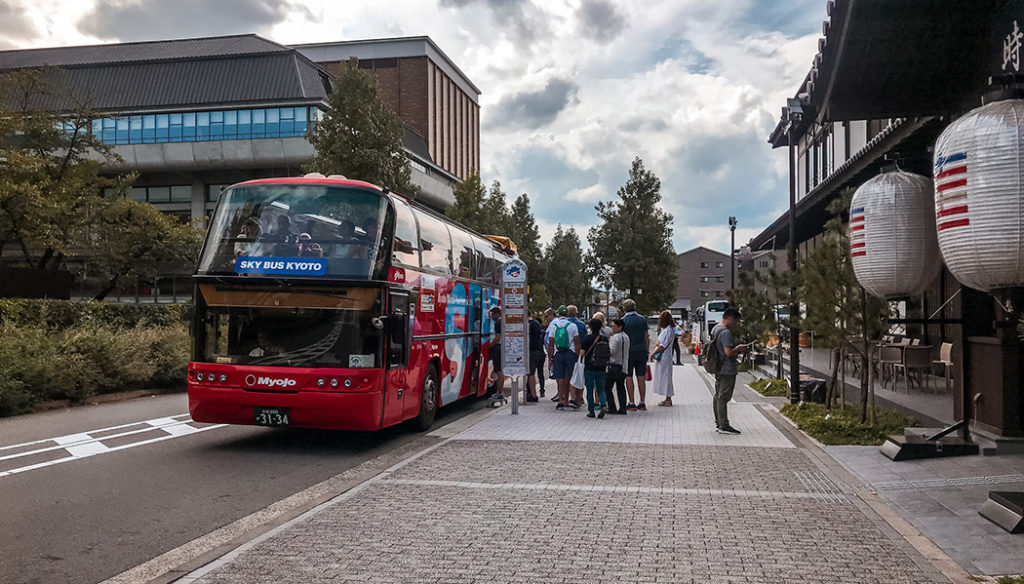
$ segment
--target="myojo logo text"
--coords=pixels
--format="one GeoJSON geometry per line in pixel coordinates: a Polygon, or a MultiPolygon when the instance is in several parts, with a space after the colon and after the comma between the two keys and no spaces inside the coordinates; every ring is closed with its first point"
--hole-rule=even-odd
{"type": "Polygon", "coordinates": [[[254,385],[258,385],[272,387],[279,387],[283,388],[292,387],[297,385],[297,381],[293,379],[289,378],[255,377],[257,376],[251,374],[246,377],[246,383],[251,386],[254,385]]]}

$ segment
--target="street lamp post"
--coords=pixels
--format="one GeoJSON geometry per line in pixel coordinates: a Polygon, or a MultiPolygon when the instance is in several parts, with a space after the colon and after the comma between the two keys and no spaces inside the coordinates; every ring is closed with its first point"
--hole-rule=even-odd
{"type": "Polygon", "coordinates": [[[735,289],[735,231],[737,224],[737,219],[733,216],[729,216],[729,223],[731,235],[730,257],[731,263],[731,289],[735,289]]]}
{"type": "Polygon", "coordinates": [[[800,387],[799,328],[797,324],[799,310],[794,277],[797,269],[796,210],[795,140],[797,127],[802,120],[803,114],[801,101],[796,98],[789,98],[786,109],[789,158],[789,204],[788,219],[789,237],[788,260],[791,285],[790,289],[791,303],[789,318],[790,323],[790,395],[791,403],[798,403],[800,399],[800,387]]]}

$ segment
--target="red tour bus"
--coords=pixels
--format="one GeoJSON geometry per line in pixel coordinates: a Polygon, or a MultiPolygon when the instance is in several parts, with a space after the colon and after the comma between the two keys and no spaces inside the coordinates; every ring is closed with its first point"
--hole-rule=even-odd
{"type": "Polygon", "coordinates": [[[199,422],[371,431],[412,419],[423,430],[432,424],[437,408],[467,396],[485,394],[489,370],[487,357],[492,326],[488,308],[499,305],[500,267],[514,252],[398,195],[368,183],[318,175],[297,178],[254,180],[230,186],[220,197],[195,276],[192,360],[187,368],[190,417],[199,422]]]}

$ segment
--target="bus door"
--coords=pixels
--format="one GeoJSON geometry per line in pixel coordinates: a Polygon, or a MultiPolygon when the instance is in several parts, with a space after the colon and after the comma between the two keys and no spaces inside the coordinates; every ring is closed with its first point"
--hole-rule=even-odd
{"type": "Polygon", "coordinates": [[[482,287],[477,284],[469,284],[470,296],[469,306],[472,317],[469,327],[469,341],[471,357],[468,366],[470,374],[470,394],[483,395],[486,391],[486,381],[481,374],[481,359],[484,358],[481,351],[481,331],[483,322],[487,315],[482,306],[482,287]]]}
{"type": "Polygon", "coordinates": [[[410,292],[402,290],[391,290],[388,294],[388,311],[386,320],[385,357],[386,371],[385,380],[383,425],[387,426],[403,421],[403,405],[414,381],[409,375],[409,365],[411,338],[410,292]]]}

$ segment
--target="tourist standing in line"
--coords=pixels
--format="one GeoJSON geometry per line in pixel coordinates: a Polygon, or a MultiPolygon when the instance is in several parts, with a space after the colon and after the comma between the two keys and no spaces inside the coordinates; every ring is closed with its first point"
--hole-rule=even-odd
{"type": "Polygon", "coordinates": [[[740,431],[731,426],[728,419],[727,406],[733,395],[738,369],[737,356],[750,350],[747,345],[735,345],[733,331],[738,326],[741,317],[740,313],[736,308],[730,307],[724,311],[721,322],[712,329],[711,334],[712,343],[709,349],[718,351],[721,362],[721,367],[715,376],[716,382],[714,400],[714,410],[717,432],[724,434],[740,434],[740,431]]]}
{"type": "Polygon", "coordinates": [[[626,378],[625,370],[628,365],[630,338],[623,332],[624,323],[622,319],[614,319],[611,324],[610,353],[606,390],[610,413],[625,415],[627,411],[627,398],[625,382],[626,378]]]}
{"type": "Polygon", "coordinates": [[[537,392],[539,383],[540,396],[544,396],[544,368],[545,352],[543,342],[544,330],[538,317],[529,319],[529,353],[527,382],[528,392],[526,402],[538,402],[537,392]]]}
{"type": "Polygon", "coordinates": [[[567,320],[567,307],[563,305],[558,308],[558,318],[551,322],[547,330],[548,343],[547,348],[550,369],[552,378],[556,380],[558,391],[558,403],[556,410],[564,410],[567,405],[577,410],[581,405],[569,402],[570,379],[574,370],[580,345],[580,338],[576,326],[567,320]]]}
{"type": "Polygon", "coordinates": [[[651,356],[651,361],[655,363],[653,379],[654,383],[653,392],[666,397],[658,406],[673,406],[672,397],[674,393],[674,386],[672,374],[673,367],[671,350],[672,344],[676,337],[676,324],[670,312],[666,310],[659,315],[658,326],[659,331],[656,348],[651,356]]]}
{"type": "Polygon", "coordinates": [[[610,349],[608,337],[602,334],[602,320],[595,318],[589,322],[589,333],[582,341],[579,354],[584,359],[584,367],[586,396],[588,407],[587,417],[594,418],[598,403],[600,404],[600,409],[595,417],[603,419],[608,411],[608,407],[606,395],[606,370],[610,357],[610,349]]]}
{"type": "Polygon", "coordinates": [[[647,319],[636,313],[636,302],[630,298],[623,301],[622,306],[626,313],[623,318],[625,332],[629,338],[629,358],[626,370],[626,385],[629,396],[629,402],[627,406],[628,411],[646,410],[646,375],[648,355],[649,335],[647,319]],[[635,403],[634,378],[639,394],[639,403],[635,403]]]}
{"type": "MultiPolygon", "coordinates": [[[[581,342],[588,329],[586,324],[578,317],[579,312],[577,306],[571,304],[566,307],[568,321],[575,325],[579,334],[581,342]]],[[[570,405],[575,404],[574,408],[582,406],[584,402],[583,395],[584,391],[583,388],[577,388],[570,385],[571,396],[570,405]]]]}
{"type": "Polygon", "coordinates": [[[682,322],[679,322],[674,325],[674,335],[672,348],[676,366],[677,365],[682,365],[681,359],[680,337],[681,338],[683,334],[682,322]]]}

